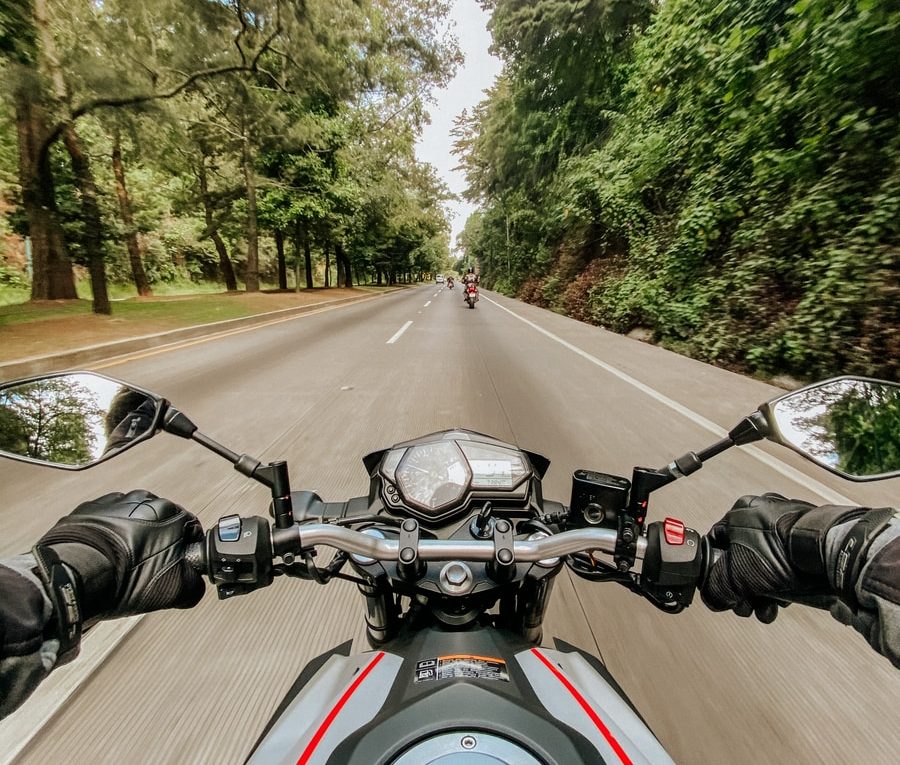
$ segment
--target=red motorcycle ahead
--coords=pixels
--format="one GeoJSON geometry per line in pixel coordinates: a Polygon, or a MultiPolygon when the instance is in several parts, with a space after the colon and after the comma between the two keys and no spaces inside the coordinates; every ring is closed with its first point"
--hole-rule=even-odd
{"type": "Polygon", "coordinates": [[[475,309],[475,304],[479,299],[478,287],[475,282],[470,282],[465,285],[465,292],[464,297],[470,309],[475,309]]]}

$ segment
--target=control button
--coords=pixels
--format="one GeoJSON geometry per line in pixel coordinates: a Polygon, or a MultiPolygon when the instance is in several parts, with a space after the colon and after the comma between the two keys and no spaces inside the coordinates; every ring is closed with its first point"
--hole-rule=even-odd
{"type": "Polygon", "coordinates": [[[241,531],[241,518],[237,515],[231,515],[219,519],[218,524],[218,537],[221,542],[235,542],[240,539],[241,531]]]}
{"type": "Polygon", "coordinates": [[[218,572],[217,581],[228,583],[234,583],[237,578],[236,566],[230,562],[221,566],[218,572]]]}
{"type": "Polygon", "coordinates": [[[664,533],[667,544],[672,545],[680,545],[684,544],[685,538],[685,525],[679,520],[674,518],[668,517],[664,519],[664,533]]]}

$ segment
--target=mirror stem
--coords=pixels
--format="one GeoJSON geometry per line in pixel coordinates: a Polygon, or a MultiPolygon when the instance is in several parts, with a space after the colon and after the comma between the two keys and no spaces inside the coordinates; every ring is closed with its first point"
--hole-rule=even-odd
{"type": "Polygon", "coordinates": [[[233,464],[236,470],[269,488],[272,496],[272,510],[277,528],[290,528],[294,523],[287,462],[279,461],[264,465],[258,460],[246,454],[240,455],[198,431],[197,426],[186,416],[174,407],[168,406],[163,419],[163,430],[183,438],[193,440],[233,464]]]}

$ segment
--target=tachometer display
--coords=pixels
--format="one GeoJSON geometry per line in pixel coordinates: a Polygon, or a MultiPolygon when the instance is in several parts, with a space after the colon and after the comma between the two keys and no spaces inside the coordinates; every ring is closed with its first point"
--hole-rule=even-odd
{"type": "Polygon", "coordinates": [[[464,457],[456,443],[451,440],[417,445],[408,449],[397,468],[395,473],[400,492],[407,501],[421,508],[433,510],[458,502],[463,496],[469,484],[471,473],[464,457]]]}

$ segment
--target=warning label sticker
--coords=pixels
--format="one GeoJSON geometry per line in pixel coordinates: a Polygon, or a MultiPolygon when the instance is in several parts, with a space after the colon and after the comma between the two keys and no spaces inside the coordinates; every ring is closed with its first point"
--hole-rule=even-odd
{"type": "Polygon", "coordinates": [[[497,658],[462,654],[445,656],[421,660],[416,664],[414,682],[419,683],[434,680],[465,678],[508,681],[509,679],[505,660],[497,658]]]}

